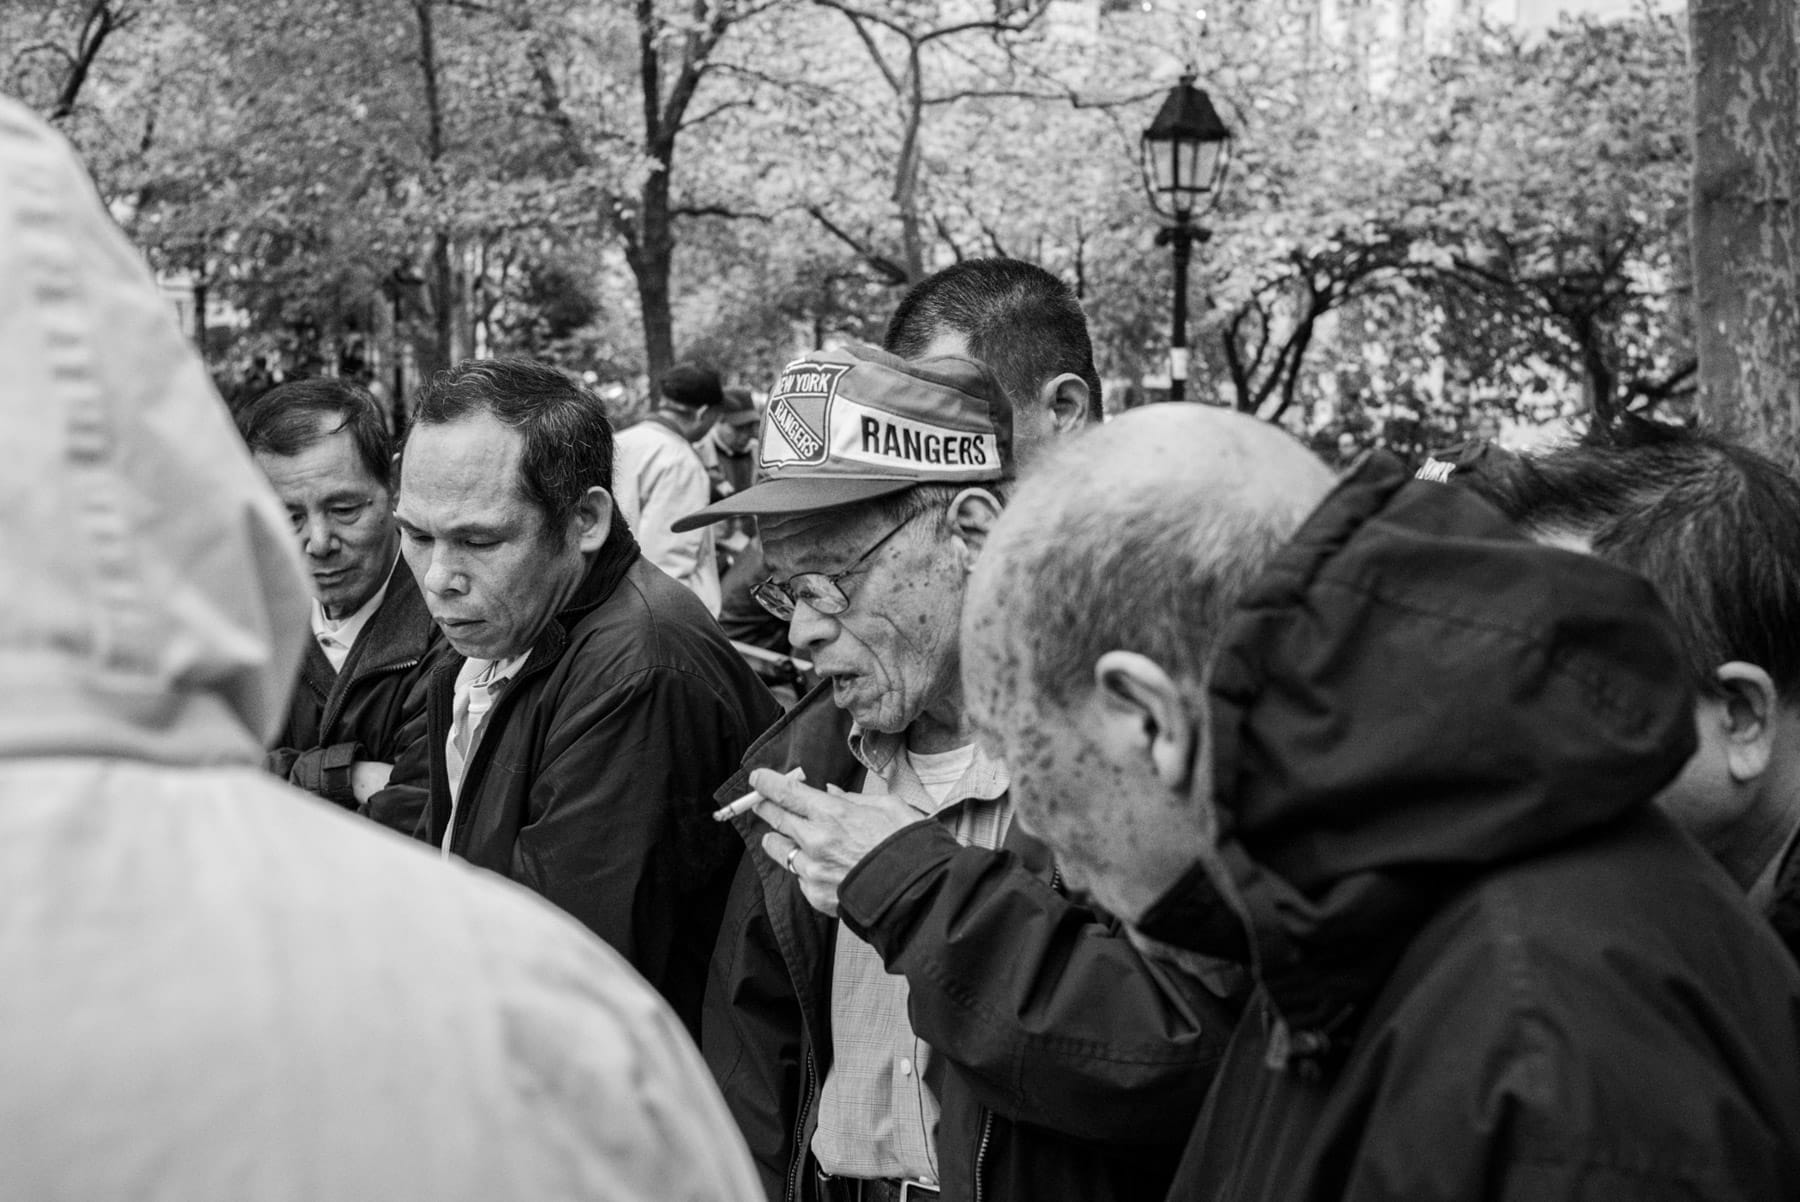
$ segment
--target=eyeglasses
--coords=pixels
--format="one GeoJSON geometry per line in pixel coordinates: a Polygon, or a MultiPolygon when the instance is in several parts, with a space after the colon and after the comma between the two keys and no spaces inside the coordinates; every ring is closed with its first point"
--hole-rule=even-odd
{"type": "Polygon", "coordinates": [[[912,519],[908,518],[885,534],[845,568],[834,573],[814,572],[798,573],[781,582],[770,577],[752,587],[751,594],[764,609],[779,620],[790,621],[799,602],[804,602],[818,614],[834,617],[845,612],[852,603],[838,582],[868,569],[863,565],[884,545],[909,524],[912,519]]]}

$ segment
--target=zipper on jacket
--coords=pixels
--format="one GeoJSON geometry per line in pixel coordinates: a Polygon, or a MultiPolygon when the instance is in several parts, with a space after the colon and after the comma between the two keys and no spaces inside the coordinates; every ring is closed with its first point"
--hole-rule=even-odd
{"type": "Polygon", "coordinates": [[[334,689],[335,698],[328,698],[328,703],[320,723],[321,738],[332,728],[341,716],[351,688],[357,683],[377,676],[399,671],[409,671],[422,661],[416,658],[376,666],[360,673],[345,681],[342,690],[334,689]]]}
{"type": "Polygon", "coordinates": [[[984,1161],[990,1144],[994,1119],[993,1111],[984,1107],[982,1128],[974,1163],[974,1202],[981,1202],[984,1192],[984,1161]]]}
{"type": "Polygon", "coordinates": [[[802,1144],[807,1119],[813,1100],[814,1065],[812,1053],[809,1048],[804,1055],[801,1104],[797,1112],[793,1137],[794,1152],[791,1158],[786,1197],[789,1202],[800,1202],[799,1181],[809,1151],[802,1144]]]}

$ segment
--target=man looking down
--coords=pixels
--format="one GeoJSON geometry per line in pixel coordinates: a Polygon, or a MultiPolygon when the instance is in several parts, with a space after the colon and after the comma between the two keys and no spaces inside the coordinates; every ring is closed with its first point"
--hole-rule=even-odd
{"type": "Polygon", "coordinates": [[[707,962],[739,850],[734,838],[709,820],[711,794],[779,710],[694,595],[646,562],[610,498],[612,435],[599,400],[550,367],[520,360],[466,361],[440,375],[420,394],[401,464],[398,513],[405,557],[453,651],[428,680],[429,799],[424,833],[435,846],[529,886],[573,915],[626,956],[696,1030],[707,962]]]}
{"type": "Polygon", "coordinates": [[[411,740],[422,734],[423,696],[418,687],[441,640],[412,575],[400,565],[398,529],[393,518],[393,444],[382,413],[367,392],[338,380],[320,379],[281,384],[246,406],[238,415],[239,430],[295,526],[314,590],[309,642],[287,722],[265,764],[290,782],[410,835],[416,829],[424,803],[421,789],[387,788],[394,764],[411,740]]]}
{"type": "Polygon", "coordinates": [[[1393,458],[1377,453],[1334,490],[1329,472],[1283,433],[1247,417],[1191,406],[1153,406],[1075,441],[1023,487],[977,565],[964,622],[964,678],[978,726],[1013,767],[1020,819],[1065,857],[1070,878],[1147,935],[1252,966],[1258,986],[1193,1135],[1170,1197],[1211,1199],[1780,1198],[1800,1196],[1799,976],[1729,880],[1650,803],[1694,750],[1692,698],[1671,624],[1645,580],[1589,557],[1532,544],[1475,497],[1409,480],[1393,458]]]}

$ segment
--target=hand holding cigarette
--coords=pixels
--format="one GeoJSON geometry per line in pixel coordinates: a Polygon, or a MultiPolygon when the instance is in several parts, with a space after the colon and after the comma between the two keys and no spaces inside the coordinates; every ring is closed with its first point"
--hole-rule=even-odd
{"type": "MultiPolygon", "coordinates": [[[[764,799],[764,795],[753,789],[713,813],[712,817],[716,821],[725,821],[748,812],[760,801],[764,799]]],[[[802,766],[797,766],[783,775],[790,781],[805,782],[805,771],[802,766]]]]}

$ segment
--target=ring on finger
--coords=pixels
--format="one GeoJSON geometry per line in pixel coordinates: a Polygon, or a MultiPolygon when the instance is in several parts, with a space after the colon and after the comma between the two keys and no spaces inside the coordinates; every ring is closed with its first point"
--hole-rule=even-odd
{"type": "Polygon", "coordinates": [[[786,856],[785,863],[786,870],[797,875],[797,870],[795,867],[795,859],[799,852],[798,846],[794,846],[786,856]]]}

